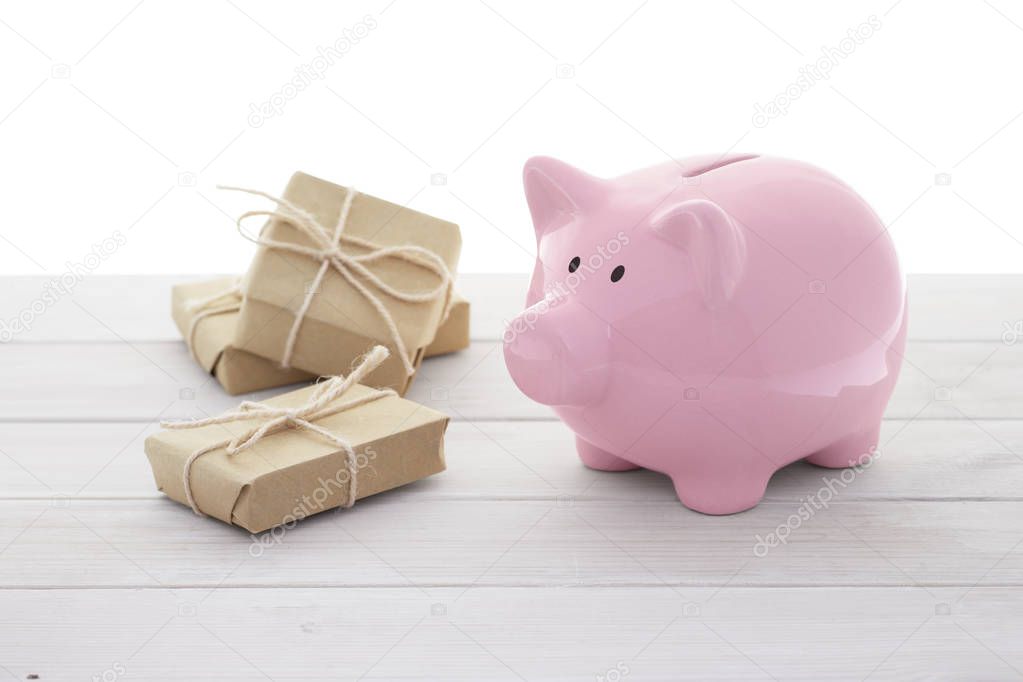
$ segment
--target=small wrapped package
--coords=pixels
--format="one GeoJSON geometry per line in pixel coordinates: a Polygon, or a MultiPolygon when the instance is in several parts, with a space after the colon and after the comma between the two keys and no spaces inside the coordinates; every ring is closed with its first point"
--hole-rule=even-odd
{"type": "Polygon", "coordinates": [[[285,369],[266,359],[237,348],[234,343],[241,298],[237,277],[222,277],[216,279],[178,285],[172,287],[172,316],[192,355],[205,371],[212,373],[228,394],[235,395],[311,380],[314,376],[293,368],[285,369]]]}
{"type": "Polygon", "coordinates": [[[372,389],[358,383],[387,357],[387,350],[379,345],[371,350],[348,377],[335,377],[261,403],[243,402],[238,409],[206,420],[164,423],[165,430],[148,437],[144,445],[158,488],[174,500],[190,506],[198,514],[211,516],[255,533],[281,525],[291,525],[302,518],[328,509],[351,506],[355,501],[444,471],[443,438],[448,419],[445,415],[397,396],[393,390],[372,389]]]}
{"type": "Polygon", "coordinates": [[[426,350],[450,311],[452,301],[452,280],[462,245],[458,225],[301,173],[294,174],[281,200],[256,192],[249,192],[273,199],[278,205],[273,211],[250,211],[241,217],[264,216],[270,218],[255,241],[260,246],[242,283],[243,296],[235,340],[237,348],[275,361],[280,365],[323,376],[347,373],[353,360],[374,344],[386,345],[392,356],[366,379],[367,385],[392,388],[404,395],[426,350]]]}
{"type": "MultiPolygon", "coordinates": [[[[315,375],[293,368],[284,369],[273,361],[237,348],[234,343],[241,300],[239,278],[229,276],[176,285],[172,289],[172,316],[192,355],[205,371],[212,373],[228,394],[235,395],[311,380],[315,375]]],[[[422,355],[427,358],[468,348],[470,308],[469,302],[456,292],[447,318],[438,330],[435,338],[422,355]]]]}

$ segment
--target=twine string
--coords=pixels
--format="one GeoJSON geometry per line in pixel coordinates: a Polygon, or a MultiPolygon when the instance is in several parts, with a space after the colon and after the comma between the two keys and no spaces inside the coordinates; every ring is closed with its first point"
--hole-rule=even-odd
{"type": "Polygon", "coordinates": [[[195,340],[199,322],[209,317],[216,315],[239,312],[241,304],[241,293],[240,280],[236,278],[230,286],[206,297],[189,301],[185,307],[187,311],[196,313],[191,320],[187,333],[187,344],[191,355],[198,362],[195,340]]]}

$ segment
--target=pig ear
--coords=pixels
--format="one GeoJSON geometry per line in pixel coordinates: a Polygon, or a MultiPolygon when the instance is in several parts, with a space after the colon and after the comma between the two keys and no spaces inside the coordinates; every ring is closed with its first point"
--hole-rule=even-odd
{"type": "Polygon", "coordinates": [[[743,233],[734,220],[718,205],[710,201],[695,198],[674,206],[657,216],[652,223],[653,230],[664,239],[687,252],[692,264],[697,281],[708,307],[715,308],[725,304],[732,296],[742,276],[746,258],[746,247],[743,233]]]}
{"type": "Polygon", "coordinates": [[[526,162],[523,172],[523,180],[526,197],[538,238],[568,223],[581,212],[597,202],[602,193],[602,181],[551,157],[533,157],[526,162]]]}

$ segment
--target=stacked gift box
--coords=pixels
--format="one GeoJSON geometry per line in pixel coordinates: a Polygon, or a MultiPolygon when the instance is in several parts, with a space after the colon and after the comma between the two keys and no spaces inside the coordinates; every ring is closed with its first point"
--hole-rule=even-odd
{"type": "MultiPolygon", "coordinates": [[[[242,297],[239,277],[224,276],[181,284],[172,287],[172,317],[194,357],[204,370],[212,374],[228,394],[237,395],[312,380],[315,375],[298,369],[281,367],[277,362],[238,348],[234,343],[242,297]]],[[[423,359],[463,350],[469,346],[469,302],[455,291],[448,316],[438,329],[434,340],[424,349],[423,359]]]]}
{"type": "Polygon", "coordinates": [[[183,284],[172,289],[172,315],[196,361],[232,395],[303,382],[318,382],[261,403],[244,402],[235,410],[199,421],[163,424],[167,429],[146,439],[146,449],[159,489],[197,512],[258,532],[331,508],[351,506],[356,500],[442,471],[446,415],[403,398],[424,358],[467,348],[469,341],[469,304],[452,290],[462,240],[457,225],[302,173],[293,175],[281,198],[241,189],[275,205],[243,214],[238,223],[242,235],[259,245],[246,274],[183,284]],[[257,236],[249,235],[244,218],[267,218],[257,236]]]}

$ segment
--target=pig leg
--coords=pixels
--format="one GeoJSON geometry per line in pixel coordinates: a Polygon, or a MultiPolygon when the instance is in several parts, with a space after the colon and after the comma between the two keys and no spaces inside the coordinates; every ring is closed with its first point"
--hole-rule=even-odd
{"type": "Polygon", "coordinates": [[[640,468],[636,465],[594,446],[577,435],[575,438],[578,455],[585,466],[597,470],[614,472],[634,470],[640,468]]]}
{"type": "Polygon", "coordinates": [[[698,512],[711,515],[731,514],[747,510],[757,505],[763,497],[767,484],[775,470],[767,460],[761,461],[761,455],[750,457],[748,453],[716,452],[715,463],[701,462],[699,466],[690,466],[681,471],[669,472],[674,484],[677,495],[684,506],[698,512]]]}
{"type": "Polygon", "coordinates": [[[806,461],[815,465],[828,468],[846,468],[866,463],[879,444],[880,425],[845,437],[839,440],[816,453],[807,457],[806,461]]]}

